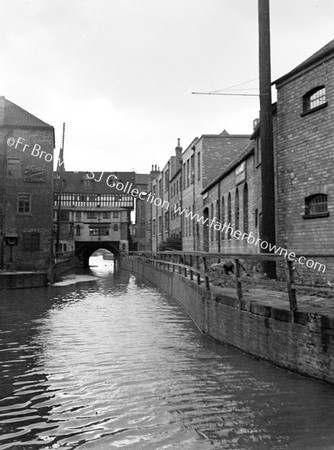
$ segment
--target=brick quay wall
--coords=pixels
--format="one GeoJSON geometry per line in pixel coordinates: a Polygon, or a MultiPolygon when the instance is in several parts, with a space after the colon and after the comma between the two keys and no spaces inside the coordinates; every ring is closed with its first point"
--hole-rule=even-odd
{"type": "Polygon", "coordinates": [[[289,310],[274,306],[265,305],[256,300],[242,300],[239,308],[236,297],[230,292],[222,293],[207,291],[204,286],[199,286],[193,281],[177,273],[169,272],[137,258],[123,256],[119,266],[140,275],[173,297],[185,310],[199,329],[208,336],[222,343],[236,348],[257,358],[265,360],[275,365],[289,370],[334,384],[334,318],[327,315],[315,314],[304,311],[297,311],[292,321],[292,314],[289,310]]]}

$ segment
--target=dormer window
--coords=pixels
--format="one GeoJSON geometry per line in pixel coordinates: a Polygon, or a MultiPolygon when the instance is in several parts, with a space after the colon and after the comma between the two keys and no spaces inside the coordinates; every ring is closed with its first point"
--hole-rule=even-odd
{"type": "Polygon", "coordinates": [[[319,86],[315,88],[306,93],[303,97],[303,111],[302,115],[304,115],[310,112],[312,112],[327,106],[325,87],[326,86],[319,86]]]}
{"type": "Polygon", "coordinates": [[[91,186],[91,179],[87,177],[89,176],[87,175],[85,175],[85,176],[82,180],[83,187],[86,188],[90,188],[91,186]]]}
{"type": "Polygon", "coordinates": [[[309,196],[305,198],[305,212],[304,219],[325,217],[329,216],[327,194],[315,194],[309,196]]]}

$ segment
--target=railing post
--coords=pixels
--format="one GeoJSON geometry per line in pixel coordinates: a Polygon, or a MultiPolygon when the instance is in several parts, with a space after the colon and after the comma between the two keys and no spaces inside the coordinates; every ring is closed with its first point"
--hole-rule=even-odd
{"type": "Polygon", "coordinates": [[[297,307],[296,290],[292,287],[293,281],[293,261],[289,260],[289,258],[286,258],[286,268],[287,284],[288,296],[289,300],[290,310],[292,313],[292,320],[294,320],[294,313],[297,309],[297,307]]]}
{"type": "Polygon", "coordinates": [[[206,256],[202,256],[203,260],[204,271],[205,285],[207,290],[210,290],[210,287],[208,273],[207,260],[206,256]]]}
{"type": "Polygon", "coordinates": [[[199,270],[200,268],[199,257],[197,254],[196,258],[196,262],[197,276],[197,285],[200,285],[201,284],[201,280],[199,270]]]}
{"type": "Polygon", "coordinates": [[[193,255],[190,255],[190,259],[189,263],[190,267],[190,279],[193,280],[193,272],[192,268],[193,264],[193,255]]]}
{"type": "Polygon", "coordinates": [[[240,279],[240,264],[238,259],[235,259],[235,276],[236,290],[238,302],[238,307],[240,307],[240,303],[242,299],[242,285],[240,279]]]}

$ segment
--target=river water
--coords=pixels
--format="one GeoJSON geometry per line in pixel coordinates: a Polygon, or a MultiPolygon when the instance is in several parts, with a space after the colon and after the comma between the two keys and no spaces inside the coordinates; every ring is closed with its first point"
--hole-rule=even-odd
{"type": "Polygon", "coordinates": [[[334,449],[334,387],[287,372],[251,358],[235,350],[218,345],[201,335],[179,305],[166,295],[139,278],[125,271],[114,271],[112,262],[95,259],[97,265],[85,273],[46,288],[0,292],[0,355],[1,367],[0,390],[0,449],[152,449],[206,450],[211,449],[313,449],[334,449]]]}

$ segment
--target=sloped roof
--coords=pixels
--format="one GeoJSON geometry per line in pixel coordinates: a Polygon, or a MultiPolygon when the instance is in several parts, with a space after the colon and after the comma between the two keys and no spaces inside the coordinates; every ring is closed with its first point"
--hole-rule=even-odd
{"type": "MultiPolygon", "coordinates": [[[[62,174],[63,183],[62,192],[65,193],[88,194],[90,193],[95,194],[114,193],[125,194],[124,190],[117,190],[116,187],[110,187],[119,182],[123,183],[125,188],[127,181],[129,188],[132,182],[131,190],[136,187],[135,180],[135,172],[100,172],[82,171],[78,172],[68,171],[62,174]],[[92,182],[90,187],[84,187],[82,180],[87,177],[93,181],[92,182]],[[108,179],[110,175],[114,176],[108,179]],[[107,179],[109,183],[109,185],[107,184],[107,179]]],[[[126,192],[129,191],[127,187],[126,192]]],[[[56,172],[54,172],[55,176],[56,172]]]]}
{"type": "Polygon", "coordinates": [[[21,127],[32,128],[52,128],[54,127],[41,120],[9,100],[4,97],[1,97],[2,102],[0,103],[4,106],[3,117],[3,123],[0,125],[7,126],[21,127]]]}
{"type": "Polygon", "coordinates": [[[334,56],[334,39],[319,50],[289,72],[276,80],[271,84],[279,84],[291,77],[308,68],[314,64],[332,55],[334,56]]]}
{"type": "Polygon", "coordinates": [[[202,194],[203,194],[208,191],[212,187],[219,182],[232,171],[244,160],[252,153],[254,152],[254,143],[252,140],[237,157],[233,159],[233,160],[223,172],[205,187],[201,193],[202,194]]]}

